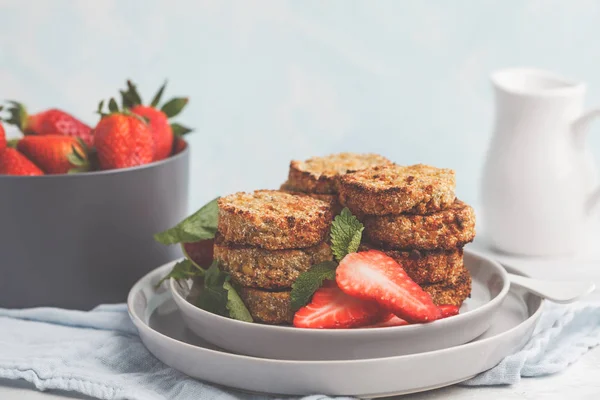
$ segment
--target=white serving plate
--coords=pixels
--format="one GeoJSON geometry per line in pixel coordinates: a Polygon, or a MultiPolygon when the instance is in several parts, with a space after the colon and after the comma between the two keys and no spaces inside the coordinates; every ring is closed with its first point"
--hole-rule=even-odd
{"type": "Polygon", "coordinates": [[[380,397],[423,391],[454,384],[465,380],[496,365],[501,359],[522,347],[529,338],[540,315],[543,302],[541,298],[517,289],[511,289],[499,308],[489,329],[481,336],[469,343],[441,350],[409,355],[348,361],[295,361],[266,359],[233,354],[210,345],[187,329],[169,291],[163,286],[155,288],[156,283],[172,268],[170,264],[152,271],[135,284],[128,297],[129,312],[144,344],[156,357],[168,365],[196,379],[245,391],[283,395],[299,395],[322,394],[335,396],[380,397]]]}
{"type": "Polygon", "coordinates": [[[352,329],[301,329],[288,326],[276,326],[238,321],[202,310],[186,300],[192,284],[191,280],[183,282],[170,280],[170,288],[175,302],[182,312],[182,317],[189,328],[199,336],[219,347],[235,353],[266,358],[286,360],[354,360],[412,354],[441,349],[463,344],[479,336],[489,328],[490,324],[506,295],[510,285],[507,275],[503,267],[491,259],[465,250],[464,262],[473,277],[473,286],[471,296],[462,306],[459,315],[429,323],[395,327],[352,329]]]}

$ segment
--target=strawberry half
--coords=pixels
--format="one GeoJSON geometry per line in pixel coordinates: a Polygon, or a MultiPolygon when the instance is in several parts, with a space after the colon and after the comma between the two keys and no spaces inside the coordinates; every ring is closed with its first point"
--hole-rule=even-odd
{"type": "Polygon", "coordinates": [[[438,307],[441,313],[441,318],[445,318],[457,315],[459,314],[459,307],[455,305],[448,304],[446,305],[439,305],[438,307]]]}
{"type": "Polygon", "coordinates": [[[369,325],[368,328],[388,327],[401,326],[408,325],[409,323],[405,320],[400,318],[393,314],[390,314],[387,316],[381,321],[372,325],[369,325]]]}
{"type": "Polygon", "coordinates": [[[378,305],[374,302],[361,300],[347,295],[336,287],[322,287],[316,291],[310,303],[297,311],[294,317],[293,323],[294,327],[303,328],[332,329],[341,328],[352,328],[364,326],[371,324],[381,319],[382,311],[378,305]]]}
{"type": "Polygon", "coordinates": [[[348,254],[342,259],[336,271],[336,281],[341,290],[347,294],[361,299],[374,301],[397,316],[411,323],[433,321],[441,317],[441,311],[436,307],[431,298],[421,287],[411,280],[402,268],[394,259],[379,251],[369,250],[370,251],[348,254]]]}

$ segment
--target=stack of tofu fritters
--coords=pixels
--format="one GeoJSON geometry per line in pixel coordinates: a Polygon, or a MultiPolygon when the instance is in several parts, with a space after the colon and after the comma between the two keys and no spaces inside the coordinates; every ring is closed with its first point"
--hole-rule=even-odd
{"type": "Polygon", "coordinates": [[[281,190],[293,193],[303,193],[327,202],[331,205],[334,217],[342,210],[338,200],[338,180],[340,176],[350,172],[360,171],[373,166],[393,165],[391,161],[382,156],[370,153],[362,154],[345,152],[321,157],[312,157],[305,161],[294,160],[290,163],[288,179],[281,187],[281,190]]]}
{"type": "Polygon", "coordinates": [[[472,208],[455,197],[455,171],[420,164],[411,166],[390,165],[373,167],[341,176],[338,181],[339,200],[342,205],[348,207],[365,225],[362,250],[375,249],[382,251],[397,261],[412,279],[431,295],[437,305],[445,304],[460,305],[471,293],[471,277],[463,262],[463,246],[472,241],[475,235],[475,214],[472,208]]]}
{"type": "Polygon", "coordinates": [[[329,232],[332,215],[330,203],[307,196],[271,190],[261,190],[250,193],[242,192],[223,197],[218,200],[219,213],[218,230],[215,240],[214,257],[219,260],[223,269],[230,274],[233,282],[239,289],[239,293],[253,317],[257,321],[269,324],[291,323],[294,317],[290,307],[290,294],[291,286],[301,273],[308,270],[312,265],[332,259],[331,249],[326,242],[329,232]]]}

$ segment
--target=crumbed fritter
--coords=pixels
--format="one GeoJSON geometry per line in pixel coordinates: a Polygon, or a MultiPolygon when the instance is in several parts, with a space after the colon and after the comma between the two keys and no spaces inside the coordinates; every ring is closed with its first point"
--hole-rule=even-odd
{"type": "Polygon", "coordinates": [[[288,180],[288,184],[292,187],[301,192],[308,193],[333,194],[337,194],[337,178],[341,175],[355,171],[359,171],[372,166],[393,164],[392,162],[384,157],[376,154],[339,153],[321,157],[312,157],[305,161],[292,160],[290,166],[288,180]]]}
{"type": "Polygon", "coordinates": [[[366,251],[372,249],[381,251],[398,262],[410,278],[418,284],[430,284],[442,282],[451,283],[455,281],[463,270],[463,249],[461,248],[446,251],[442,250],[430,251],[416,250],[416,249],[405,251],[398,250],[382,249],[370,244],[365,243],[360,246],[360,251],[366,251]]]}
{"type": "Polygon", "coordinates": [[[306,196],[299,196],[284,192],[271,190],[260,190],[250,193],[240,192],[220,198],[218,202],[219,211],[218,230],[225,242],[230,243],[259,247],[272,250],[305,248],[313,246],[323,241],[328,234],[332,218],[331,208],[328,203],[306,196]]]}
{"type": "Polygon", "coordinates": [[[473,240],[475,236],[475,214],[472,207],[457,199],[449,208],[429,215],[414,215],[410,214],[375,216],[366,216],[361,219],[365,227],[364,234],[367,241],[376,245],[396,249],[416,249],[431,250],[442,249],[451,250],[463,246],[473,240]]]}
{"type": "Polygon", "coordinates": [[[290,291],[273,292],[250,288],[238,288],[238,292],[244,303],[255,321],[273,325],[282,324],[292,324],[294,315],[291,309],[291,300],[290,291]]]}
{"type": "Polygon", "coordinates": [[[231,275],[232,281],[240,286],[276,290],[290,288],[301,273],[306,271],[313,265],[325,261],[332,260],[332,253],[329,245],[323,242],[315,246],[303,249],[269,250],[254,247],[227,245],[217,238],[214,248],[214,257],[219,260],[223,269],[231,275]]]}
{"type": "Polygon", "coordinates": [[[291,193],[297,195],[305,195],[326,202],[330,205],[332,211],[332,215],[335,216],[341,212],[342,208],[341,204],[339,202],[337,194],[329,194],[309,193],[305,193],[292,186],[287,180],[285,183],[281,185],[280,190],[286,192],[291,193]]]}
{"type": "Polygon", "coordinates": [[[471,277],[467,269],[463,268],[461,273],[455,281],[454,283],[450,283],[444,282],[435,284],[421,285],[424,291],[430,294],[434,303],[437,305],[443,305],[447,304],[461,306],[464,301],[471,293],[472,281],[471,277]]]}
{"type": "Polygon", "coordinates": [[[339,178],[339,191],[341,204],[349,208],[354,214],[363,215],[380,215],[410,213],[415,214],[425,214],[439,211],[451,205],[455,198],[455,172],[450,169],[443,169],[421,164],[409,166],[400,166],[396,165],[372,167],[364,170],[344,175],[339,178]]]}

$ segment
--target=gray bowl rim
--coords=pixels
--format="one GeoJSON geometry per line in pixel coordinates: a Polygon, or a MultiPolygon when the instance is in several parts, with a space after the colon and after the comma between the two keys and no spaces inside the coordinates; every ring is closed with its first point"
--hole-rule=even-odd
{"type": "Polygon", "coordinates": [[[476,309],[464,312],[452,317],[437,320],[429,323],[411,324],[402,326],[369,328],[369,327],[346,329],[328,329],[298,328],[291,326],[270,325],[236,320],[206,311],[194,305],[182,296],[176,288],[177,280],[169,278],[169,289],[178,307],[184,307],[199,318],[211,319],[217,323],[228,323],[232,326],[238,326],[242,329],[251,329],[275,332],[285,332],[295,334],[301,333],[318,337],[322,335],[359,336],[368,335],[373,336],[397,333],[406,333],[426,329],[442,328],[446,325],[459,323],[470,318],[480,317],[492,310],[496,310],[501,304],[508,293],[510,288],[510,282],[507,271],[502,267],[500,263],[480,253],[465,249],[465,253],[487,263],[502,278],[502,289],[493,299],[476,309]]]}
{"type": "Polygon", "coordinates": [[[83,177],[92,177],[110,175],[127,173],[128,172],[133,172],[153,168],[157,168],[167,163],[174,162],[178,159],[186,156],[189,152],[189,143],[186,139],[186,145],[185,149],[174,155],[169,156],[165,159],[138,166],[123,168],[85,172],[74,174],[48,174],[36,176],[0,175],[0,181],[3,180],[46,180],[53,179],[57,180],[61,179],[65,180],[72,179],[80,179],[83,177]]]}

